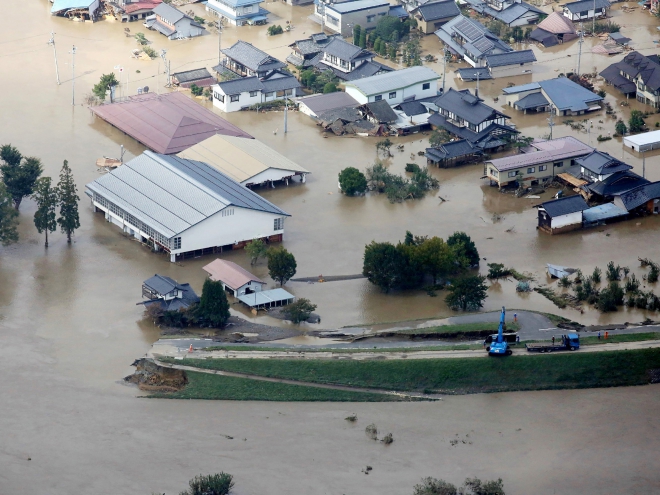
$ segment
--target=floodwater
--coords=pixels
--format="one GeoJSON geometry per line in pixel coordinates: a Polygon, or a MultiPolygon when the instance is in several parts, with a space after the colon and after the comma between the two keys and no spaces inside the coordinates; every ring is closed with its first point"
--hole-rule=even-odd
{"type": "MultiPolygon", "coordinates": [[[[157,272],[201,288],[208,257],[174,265],[125,237],[87,207],[82,187],[98,175],[94,163],[100,156],[117,156],[123,143],[130,158],[141,153],[144,147],[91,115],[82,100],[102,74],[122,65],[123,94],[133,94],[143,85],[163,92],[162,62],[130,59],[135,43],[122,30],[145,31],[139,23],[78,23],[51,17],[47,0],[4,0],[1,19],[0,140],[43,160],[46,175],[56,177],[63,160],[70,160],[82,198],[81,225],[71,247],[58,232],[46,251],[31,222],[35,204],[26,199],[21,206],[20,243],[0,249],[0,386],[0,493],[174,493],[199,472],[229,471],[238,477],[238,493],[406,493],[423,476],[440,476],[459,483],[465,476],[503,477],[511,493],[601,493],[606,488],[627,493],[649,493],[649,487],[660,488],[652,454],[660,449],[653,413],[658,407],[657,387],[596,391],[512,394],[449,398],[441,403],[372,405],[211,403],[135,400],[136,391],[115,383],[158,337],[158,330],[140,320],[140,282],[157,272]],[[361,431],[371,420],[396,437],[390,448],[368,442],[361,431]],[[53,49],[45,44],[54,30],[62,85],[56,85],[53,49]],[[474,443],[450,448],[448,442],[455,433],[475,435],[474,443]],[[68,53],[75,44],[75,107],[72,103],[72,55],[68,53]],[[356,411],[361,420],[355,428],[342,419],[356,411]],[[367,463],[375,468],[368,477],[359,472],[367,463]]],[[[458,229],[470,233],[483,257],[543,276],[546,262],[582,268],[586,273],[610,260],[637,269],[637,257],[657,257],[657,217],[552,238],[536,232],[534,201],[502,195],[481,180],[481,165],[432,172],[442,182],[439,192],[419,201],[390,205],[384,197],[347,198],[337,193],[337,173],[348,164],[364,169],[375,159],[374,139],[322,137],[313,122],[303,115],[289,114],[289,133],[283,134],[283,114],[234,113],[225,117],[313,172],[306,184],[258,191],[289,213],[284,244],[297,257],[299,276],[358,274],[361,270],[362,246],[373,240],[399,241],[408,229],[416,234],[447,236],[458,229]],[[493,223],[494,212],[504,218],[493,223]]],[[[363,279],[319,284],[289,283],[286,289],[317,304],[323,327],[451,316],[441,297],[431,298],[422,292],[383,295],[363,279]]],[[[266,2],[276,24],[292,18],[293,31],[269,39],[263,27],[226,28],[222,40],[224,47],[241,37],[283,59],[289,43],[319,30],[308,18],[312,7],[293,8],[279,2],[266,2]]],[[[217,59],[216,35],[174,43],[152,32],[146,33],[156,50],[167,49],[173,71],[213,65],[217,59]]],[[[560,312],[538,294],[516,296],[512,282],[493,285],[485,309],[502,306],[560,312]]],[[[543,51],[534,48],[541,63],[532,80],[571,70],[578,43],[543,51]]],[[[647,54],[652,52],[655,19],[640,12],[625,14],[615,9],[614,14],[647,54]]],[[[398,173],[426,146],[422,135],[396,139],[406,147],[388,163],[398,173]]],[[[646,315],[640,311],[603,316],[587,310],[583,316],[568,310],[561,313],[584,322],[637,321],[646,315]]],[[[506,109],[527,136],[546,134],[545,116],[522,116],[506,109]]],[[[588,54],[592,39],[584,42],[583,67],[601,69],[616,59],[588,54]]],[[[620,141],[612,140],[597,147],[621,155],[640,172],[641,158],[622,151],[620,141]]],[[[480,90],[489,105],[507,80],[481,84],[480,90]]],[[[594,114],[595,135],[613,130],[613,120],[594,114]]],[[[660,180],[657,157],[646,157],[647,178],[660,180]]],[[[424,48],[437,54],[439,44],[432,36],[424,39],[424,48]]],[[[225,256],[247,267],[249,263],[242,251],[225,256]]],[[[555,137],[573,132],[556,120],[555,137]]],[[[268,277],[263,262],[252,269],[257,276],[268,277]]],[[[251,320],[285,324],[273,319],[247,315],[251,320]]],[[[621,99],[606,88],[611,103],[621,99]]],[[[449,71],[448,85],[458,85],[449,71]]],[[[203,15],[201,5],[190,7],[203,15]]]]}

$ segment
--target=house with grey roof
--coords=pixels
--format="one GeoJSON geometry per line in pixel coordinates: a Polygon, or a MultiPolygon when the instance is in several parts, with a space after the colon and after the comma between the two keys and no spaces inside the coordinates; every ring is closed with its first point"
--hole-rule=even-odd
{"type": "Polygon", "coordinates": [[[221,73],[228,71],[236,75],[243,77],[252,77],[250,76],[264,77],[273,71],[285,68],[286,64],[259,49],[250,43],[239,40],[228,48],[221,50],[226,57],[222,59],[221,64],[213,68],[216,72],[221,73]]]}
{"type": "Polygon", "coordinates": [[[200,299],[188,283],[179,283],[171,278],[163,275],[156,274],[142,283],[142,297],[147,300],[140,303],[147,308],[153,305],[159,306],[162,311],[177,311],[186,309],[200,301],[200,299]]]}
{"type": "Polygon", "coordinates": [[[532,24],[538,21],[540,15],[546,14],[539,8],[521,0],[465,0],[478,13],[489,16],[511,27],[522,26],[532,24]]]}
{"type": "Polygon", "coordinates": [[[212,87],[213,97],[213,106],[227,113],[241,110],[255,105],[298,96],[302,86],[295,76],[287,72],[276,70],[263,77],[252,76],[239,78],[219,83],[212,87]]]}
{"type": "Polygon", "coordinates": [[[575,161],[580,166],[582,175],[590,180],[594,182],[602,181],[614,174],[631,170],[633,167],[619,160],[604,152],[595,150],[591,153],[575,161]]]}
{"type": "Polygon", "coordinates": [[[333,93],[321,94],[316,94],[300,97],[296,101],[300,112],[311,117],[316,118],[322,113],[327,111],[345,108],[355,108],[360,105],[352,96],[342,91],[338,91],[333,93]]]}
{"type": "Polygon", "coordinates": [[[448,168],[471,162],[480,158],[483,154],[483,149],[476,145],[464,139],[461,139],[441,144],[436,147],[426,148],[425,153],[428,165],[435,165],[441,168],[448,168]]]}
{"type": "Polygon", "coordinates": [[[172,261],[244,247],[246,243],[258,238],[273,242],[281,242],[284,231],[284,220],[289,214],[213,167],[202,162],[145,151],[144,153],[86,185],[85,192],[91,201],[93,211],[103,213],[106,220],[157,252],[166,252],[172,261]]]}
{"type": "Polygon", "coordinates": [[[314,33],[309,38],[298,40],[288,46],[292,51],[290,55],[286,57],[286,61],[296,67],[301,67],[305,69],[315,66],[320,60],[323,48],[336,38],[341,38],[341,34],[334,34],[328,35],[324,33],[314,33]]]}
{"type": "Polygon", "coordinates": [[[421,99],[437,95],[438,89],[437,82],[440,76],[430,68],[421,66],[417,66],[384,73],[351,81],[346,83],[346,92],[361,104],[376,101],[385,100],[392,106],[400,103],[408,99],[421,99]]]}
{"type": "Polygon", "coordinates": [[[560,116],[569,116],[582,115],[589,112],[601,110],[601,103],[603,98],[565,77],[556,78],[502,89],[505,96],[505,100],[508,105],[525,113],[532,112],[552,111],[560,116]]]}
{"type": "Polygon", "coordinates": [[[562,6],[562,14],[575,23],[577,21],[582,21],[590,19],[602,17],[606,17],[608,11],[611,5],[608,0],[581,0],[573,2],[567,3],[562,6]]]}
{"type": "Polygon", "coordinates": [[[323,48],[314,66],[319,71],[324,71],[328,70],[332,71],[335,76],[344,81],[349,81],[379,74],[381,73],[393,71],[394,69],[374,61],[376,55],[372,52],[361,48],[340,38],[335,38],[323,48]]]}
{"type": "Polygon", "coordinates": [[[430,34],[435,32],[444,24],[460,14],[460,10],[454,0],[444,0],[440,1],[429,2],[419,6],[412,10],[411,15],[417,20],[417,29],[424,34],[430,34]]]}
{"type": "Polygon", "coordinates": [[[579,195],[576,195],[545,202],[538,206],[538,229],[550,234],[558,234],[581,229],[583,224],[583,212],[589,208],[585,200],[579,195]]]}
{"type": "Polygon", "coordinates": [[[638,101],[652,106],[655,108],[660,108],[660,62],[657,55],[645,56],[636,51],[628,53],[620,62],[612,64],[600,73],[607,83],[613,86],[619,91],[624,94],[635,94],[638,101]]]}
{"type": "Polygon", "coordinates": [[[210,87],[218,82],[216,80],[205,67],[199,69],[194,69],[171,74],[171,82],[173,85],[185,88],[189,88],[194,84],[199,87],[203,88],[210,87]]]}
{"type": "Polygon", "coordinates": [[[520,75],[530,74],[534,63],[537,59],[531,49],[488,55],[485,56],[485,64],[492,78],[503,77],[510,77],[520,75]]]}
{"type": "Polygon", "coordinates": [[[179,39],[185,39],[203,35],[206,31],[203,26],[198,23],[191,17],[185,14],[176,8],[164,2],[153,8],[153,15],[149,16],[145,19],[144,26],[152,30],[157,31],[172,40],[179,39]]]}
{"type": "Polygon", "coordinates": [[[650,214],[658,214],[660,211],[660,182],[653,182],[644,184],[637,187],[615,195],[613,201],[615,205],[631,213],[639,215],[650,214]]]}
{"type": "Polygon", "coordinates": [[[478,21],[459,15],[443,25],[435,33],[451,53],[455,56],[463,58],[473,67],[486,67],[486,56],[515,51],[510,46],[502,41],[478,21]]]}
{"type": "Polygon", "coordinates": [[[261,24],[266,24],[269,11],[259,6],[264,0],[209,0],[206,2],[206,10],[210,13],[219,17],[222,19],[226,19],[229,24],[237,26],[261,24]]]}

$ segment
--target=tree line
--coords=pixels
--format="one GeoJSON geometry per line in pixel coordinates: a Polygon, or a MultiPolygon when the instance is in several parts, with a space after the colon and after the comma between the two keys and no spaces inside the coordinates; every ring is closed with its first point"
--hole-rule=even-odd
{"type": "Polygon", "coordinates": [[[29,197],[37,203],[37,209],[34,215],[34,223],[39,233],[45,233],[45,247],[48,247],[48,234],[54,232],[59,224],[61,230],[67,237],[67,242],[71,243],[72,234],[80,227],[78,209],[79,198],[71,169],[65,159],[61,170],[57,185],[53,185],[51,177],[42,177],[43,168],[40,159],[35,157],[26,157],[15,147],[10,144],[0,146],[0,171],[2,178],[0,185],[0,242],[5,246],[18,241],[18,210],[24,198],[29,197]]]}

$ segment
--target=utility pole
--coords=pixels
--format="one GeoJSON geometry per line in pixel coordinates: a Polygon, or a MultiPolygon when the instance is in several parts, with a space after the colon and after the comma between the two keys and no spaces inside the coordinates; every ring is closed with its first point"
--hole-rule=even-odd
{"type": "Polygon", "coordinates": [[[478,99],[479,95],[479,84],[480,74],[481,73],[477,72],[475,74],[477,78],[477,83],[476,88],[475,95],[478,99]]]}
{"type": "Polygon", "coordinates": [[[284,121],[284,134],[286,134],[288,129],[287,130],[288,118],[288,101],[286,93],[286,89],[285,92],[285,102],[284,121]]]}
{"type": "Polygon", "coordinates": [[[167,82],[165,86],[166,87],[170,87],[170,67],[168,62],[166,59],[166,55],[167,51],[164,49],[162,49],[160,54],[163,61],[164,61],[165,67],[167,74],[167,82]]]}
{"type": "Polygon", "coordinates": [[[443,68],[442,89],[442,94],[446,93],[445,92],[445,87],[446,71],[446,67],[447,51],[446,46],[443,46],[443,68]]]}
{"type": "Polygon", "coordinates": [[[643,167],[643,178],[645,178],[645,151],[642,151],[643,167]]]}
{"type": "Polygon", "coordinates": [[[580,26],[580,30],[579,49],[578,58],[577,71],[577,75],[579,78],[580,74],[580,67],[581,55],[583,40],[584,31],[583,30],[583,25],[581,21],[580,26]]]}
{"type": "Polygon", "coordinates": [[[75,60],[76,48],[74,44],[70,53],[72,54],[72,106],[75,106],[75,60]]]}
{"type": "Polygon", "coordinates": [[[221,65],[221,54],[222,56],[221,47],[221,39],[222,29],[221,20],[219,17],[217,22],[218,24],[218,65],[221,65]]]}
{"type": "Polygon", "coordinates": [[[555,124],[554,121],[554,108],[551,108],[550,112],[550,116],[548,119],[547,118],[550,131],[549,134],[549,139],[552,140],[553,138],[553,128],[555,124]]]}
{"type": "Polygon", "coordinates": [[[54,52],[54,57],[56,70],[56,74],[57,84],[60,85],[59,71],[58,66],[56,48],[54,36],[56,34],[53,32],[51,32],[51,37],[48,43],[50,45],[52,45],[54,52]]]}
{"type": "Polygon", "coordinates": [[[592,31],[592,36],[595,36],[595,29],[596,11],[596,0],[594,0],[593,11],[592,31]]]}

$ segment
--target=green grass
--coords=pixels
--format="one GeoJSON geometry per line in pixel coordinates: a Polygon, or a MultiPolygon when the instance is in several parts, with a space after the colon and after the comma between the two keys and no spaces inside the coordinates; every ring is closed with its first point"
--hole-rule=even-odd
{"type": "Polygon", "coordinates": [[[403,400],[401,397],[376,393],[370,393],[336,390],[313,387],[268,382],[241,378],[229,377],[196,372],[187,372],[189,382],[187,386],[180,391],[171,393],[153,393],[148,397],[155,398],[181,399],[226,400],[285,401],[289,402],[298,401],[366,402],[378,402],[399,401],[403,400]]]}
{"type": "MultiPolygon", "coordinates": [[[[443,335],[447,334],[452,335],[456,334],[483,333],[489,334],[498,331],[499,322],[478,322],[476,323],[454,324],[428,327],[411,329],[393,330],[392,333],[407,335],[430,335],[432,334],[443,335]]],[[[509,322],[507,325],[507,332],[517,331],[519,327],[518,323],[509,322]]]]}
{"type": "MultiPolygon", "coordinates": [[[[317,383],[338,384],[359,387],[407,391],[432,391],[457,394],[506,391],[585,388],[638,385],[647,383],[647,369],[660,368],[660,349],[585,353],[570,353],[545,356],[520,356],[505,358],[472,358],[370,361],[231,359],[185,359],[177,363],[208,369],[216,369],[317,383]]],[[[164,358],[163,361],[175,361],[164,358]]]]}

